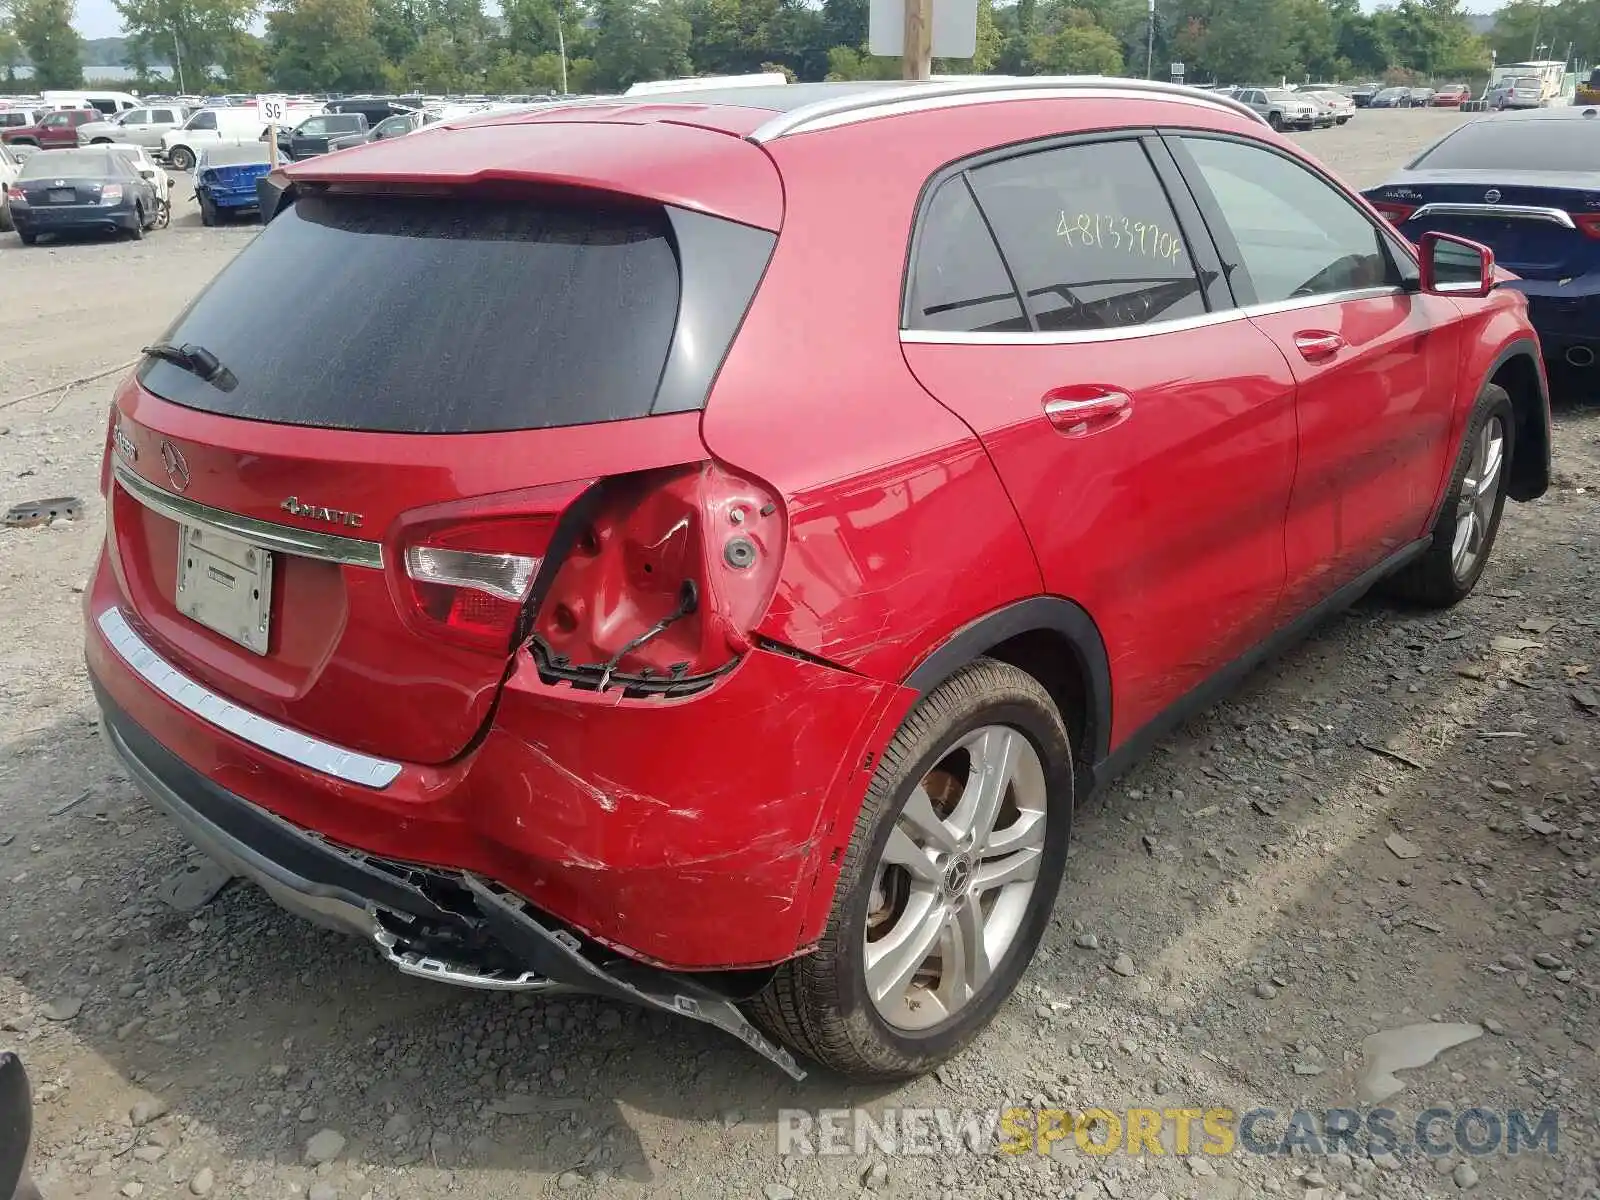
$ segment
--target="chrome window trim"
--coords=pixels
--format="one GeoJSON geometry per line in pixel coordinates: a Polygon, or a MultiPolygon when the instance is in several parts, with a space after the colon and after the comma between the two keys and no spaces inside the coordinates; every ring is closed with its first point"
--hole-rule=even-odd
{"type": "Polygon", "coordinates": [[[1234,321],[1338,303],[1404,294],[1406,289],[1394,285],[1354,289],[1220,310],[1198,316],[1109,329],[1053,332],[1015,332],[993,333],[902,329],[899,340],[904,344],[1000,345],[1048,345],[1091,344],[1134,339],[1229,323],[1234,321]]]}
{"type": "Polygon", "coordinates": [[[1432,215],[1475,216],[1490,216],[1526,219],[1548,222],[1570,229],[1576,229],[1573,219],[1567,212],[1554,207],[1455,202],[1434,202],[1425,204],[1416,210],[1408,220],[1413,220],[1432,215]]]}
{"type": "Polygon", "coordinates": [[[250,744],[295,763],[346,782],[382,791],[403,770],[399,763],[349,750],[300,732],[237,705],[182,674],[156,652],[134,631],[118,608],[111,607],[100,614],[97,623],[109,646],[140,678],[186,712],[250,744]]]}
{"type": "Polygon", "coordinates": [[[758,145],[798,132],[811,132],[913,112],[998,101],[1079,98],[1102,99],[1167,99],[1200,107],[1227,111],[1265,125],[1264,119],[1252,109],[1228,97],[1165,82],[1097,76],[1070,77],[991,77],[864,89],[858,93],[814,102],[774,116],[747,136],[758,145]]]}
{"type": "Polygon", "coordinates": [[[179,523],[204,526],[222,533],[247,540],[265,549],[337,564],[375,569],[383,568],[382,543],[292,527],[235,514],[190,500],[162,489],[118,463],[114,471],[116,481],[128,494],[147,508],[179,523]]]}

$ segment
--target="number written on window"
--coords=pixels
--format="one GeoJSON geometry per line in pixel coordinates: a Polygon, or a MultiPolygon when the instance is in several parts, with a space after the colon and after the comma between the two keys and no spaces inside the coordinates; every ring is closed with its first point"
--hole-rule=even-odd
{"type": "Polygon", "coordinates": [[[1177,262],[1184,252],[1184,241],[1174,230],[1163,228],[1159,222],[1139,219],[1125,215],[1080,212],[1072,213],[1064,209],[1059,214],[1056,233],[1069,246],[1116,250],[1149,258],[1177,262]]]}
{"type": "Polygon", "coordinates": [[[1108,330],[1203,315],[1206,309],[1201,286],[1159,177],[1138,139],[1129,139],[1067,146],[1024,154],[974,169],[969,178],[1039,331],[1108,330]]]}

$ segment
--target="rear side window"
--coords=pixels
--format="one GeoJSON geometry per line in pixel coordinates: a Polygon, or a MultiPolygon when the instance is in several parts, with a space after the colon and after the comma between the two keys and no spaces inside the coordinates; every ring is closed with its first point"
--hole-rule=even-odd
{"type": "Polygon", "coordinates": [[[231,371],[237,385],[226,392],[169,363],[147,358],[139,375],[146,388],[175,403],[218,414],[290,424],[397,432],[444,433],[543,428],[644,416],[651,411],[676,326],[681,284],[667,214],[661,209],[612,210],[505,201],[312,195],[278,215],[178,320],[163,340],[203,346],[231,371]]]}
{"type": "Polygon", "coordinates": [[[907,324],[907,328],[953,332],[989,332],[1026,331],[1030,328],[1015,290],[964,176],[946,179],[929,204],[919,229],[907,324]]]}
{"type": "Polygon", "coordinates": [[[1130,140],[1070,146],[1023,155],[979,168],[971,173],[972,185],[1040,331],[1085,331],[1126,327],[1202,315],[1206,310],[1200,285],[1176,216],[1141,144],[1130,140]]]}
{"type": "Polygon", "coordinates": [[[1411,168],[1431,169],[1574,171],[1600,165],[1600,120],[1577,118],[1504,119],[1492,118],[1468,123],[1411,162],[1411,168]]]}
{"type": "Polygon", "coordinates": [[[1280,155],[1255,146],[1212,138],[1186,137],[1184,144],[1196,162],[1202,183],[1212,194],[1254,288],[1256,302],[1269,303],[1384,285],[1391,282],[1390,262],[1376,227],[1354,203],[1317,175],[1280,155]]]}

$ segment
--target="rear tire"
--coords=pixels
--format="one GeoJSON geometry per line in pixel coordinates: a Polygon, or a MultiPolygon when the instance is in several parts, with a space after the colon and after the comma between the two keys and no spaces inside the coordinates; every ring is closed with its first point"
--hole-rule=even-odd
{"type": "Polygon", "coordinates": [[[9,231],[14,227],[11,217],[9,201],[0,195],[0,232],[9,231]]]}
{"type": "Polygon", "coordinates": [[[1503,511],[1509,467],[1513,457],[1515,421],[1508,393],[1501,387],[1486,384],[1475,405],[1427,551],[1388,580],[1387,591],[1403,600],[1431,608],[1446,608],[1460,602],[1472,592],[1486,568],[1503,511]]]}
{"type": "Polygon", "coordinates": [[[204,227],[215,227],[218,223],[218,210],[216,204],[209,197],[202,194],[199,199],[200,217],[204,227]]]}
{"type": "Polygon", "coordinates": [[[187,172],[193,169],[195,162],[194,153],[188,148],[184,146],[177,146],[172,149],[168,156],[171,163],[176,169],[187,172]]]}
{"type": "Polygon", "coordinates": [[[139,241],[144,239],[147,227],[145,214],[142,205],[136,205],[135,214],[135,221],[131,229],[127,231],[130,240],[139,241]]]}
{"type": "Polygon", "coordinates": [[[1061,716],[1043,686],[1016,666],[979,658],[934,690],[914,709],[884,752],[866,794],[840,873],[827,926],[814,953],[788,961],[748,1007],[750,1018],[778,1041],[834,1071],[859,1079],[898,1079],[924,1074],[959,1052],[988,1025],[1024,975],[1049,920],[1065,867],[1074,804],[1072,750],[1061,716]]]}

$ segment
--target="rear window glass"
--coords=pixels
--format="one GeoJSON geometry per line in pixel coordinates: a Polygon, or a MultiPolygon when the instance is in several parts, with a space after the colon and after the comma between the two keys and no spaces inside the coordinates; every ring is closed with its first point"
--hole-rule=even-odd
{"type": "Polygon", "coordinates": [[[1425,169],[1496,169],[1569,171],[1582,168],[1578,164],[1600,162],[1600,122],[1554,118],[1500,120],[1491,118],[1469,123],[1419,157],[1410,166],[1425,169]]]}
{"type": "Polygon", "coordinates": [[[516,202],[310,195],[276,217],[176,322],[163,340],[203,346],[230,370],[237,384],[226,392],[169,363],[147,358],[139,378],[153,393],[184,406],[225,415],[290,424],[397,432],[443,433],[545,428],[645,416],[651,409],[676,324],[681,282],[665,211],[563,207],[516,202]]]}
{"type": "Polygon", "coordinates": [[[103,151],[54,151],[34,153],[25,161],[19,179],[30,180],[51,176],[55,177],[72,176],[99,176],[121,173],[113,160],[114,155],[103,151]]]}

